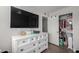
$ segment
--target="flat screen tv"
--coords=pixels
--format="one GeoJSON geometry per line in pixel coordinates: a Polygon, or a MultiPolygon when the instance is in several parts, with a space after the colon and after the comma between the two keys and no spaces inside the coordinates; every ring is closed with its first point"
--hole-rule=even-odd
{"type": "Polygon", "coordinates": [[[11,20],[10,27],[13,28],[38,28],[39,22],[39,16],[35,14],[22,10],[15,7],[11,6],[11,20]]]}

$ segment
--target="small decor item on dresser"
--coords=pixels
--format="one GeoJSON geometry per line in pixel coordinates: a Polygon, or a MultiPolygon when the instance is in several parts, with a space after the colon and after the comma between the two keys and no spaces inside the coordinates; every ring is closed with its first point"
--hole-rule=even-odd
{"type": "Polygon", "coordinates": [[[22,31],[21,30],[20,35],[25,36],[26,34],[26,32],[25,31],[22,31]]]}
{"type": "Polygon", "coordinates": [[[40,31],[33,31],[34,34],[36,34],[40,33],[40,31]]]}

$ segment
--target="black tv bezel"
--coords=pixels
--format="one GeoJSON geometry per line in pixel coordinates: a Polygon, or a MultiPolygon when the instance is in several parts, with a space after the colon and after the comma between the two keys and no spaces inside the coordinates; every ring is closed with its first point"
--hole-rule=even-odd
{"type": "MultiPolygon", "coordinates": [[[[33,13],[20,9],[13,6],[11,6],[10,10],[13,11],[11,9],[12,7],[17,9],[23,11],[27,12],[31,14],[37,15],[38,19],[37,27],[25,27],[19,26],[21,27],[11,26],[12,24],[11,25],[12,21],[11,23],[12,20],[10,15],[10,28],[39,28],[39,15],[33,13]]],[[[10,14],[11,16],[11,11],[10,14]]]]}

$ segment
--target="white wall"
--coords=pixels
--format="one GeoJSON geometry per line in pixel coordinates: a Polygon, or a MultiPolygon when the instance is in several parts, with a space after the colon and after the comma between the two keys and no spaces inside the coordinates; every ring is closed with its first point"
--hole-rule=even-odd
{"type": "MultiPolygon", "coordinates": [[[[51,17],[50,15],[48,22],[48,27],[49,39],[50,44],[51,43],[59,46],[59,27],[58,16],[55,17],[51,17]]],[[[52,16],[53,16],[53,15],[52,14],[52,16]]]]}
{"type": "MultiPolygon", "coordinates": [[[[79,23],[79,16],[78,11],[79,13],[79,7],[69,7],[65,8],[56,12],[50,14],[50,16],[55,16],[59,17],[57,16],[69,13],[73,13],[73,49],[74,51],[78,49],[79,51],[79,25],[78,27],[79,23]]],[[[51,25],[54,25],[54,27],[52,27],[52,30],[55,26],[56,27],[56,25],[52,23],[51,25]]],[[[55,40],[53,37],[52,35],[52,38],[49,38],[53,40],[51,41],[55,40]]],[[[49,25],[48,24],[49,28],[50,30],[51,28],[51,26],[49,25]]],[[[50,31],[53,33],[55,31],[50,31]]],[[[51,22],[51,20],[48,21],[51,22]]],[[[58,30],[57,28],[56,30],[58,30]]],[[[59,18],[58,19],[59,21],[59,18]]],[[[52,20],[52,22],[53,22],[53,21],[52,20]]],[[[49,34],[50,34],[50,33],[49,32],[49,34]]],[[[54,41],[54,42],[55,42],[56,41],[54,41]]]]}
{"type": "MultiPolygon", "coordinates": [[[[38,14],[39,15],[39,28],[36,29],[36,28],[33,28],[33,29],[28,28],[26,29],[26,28],[23,28],[23,29],[22,28],[19,28],[19,29],[14,28],[12,29],[12,28],[10,28],[10,6],[0,6],[0,48],[1,50],[4,51],[4,50],[8,50],[9,52],[11,52],[11,48],[12,46],[11,46],[11,36],[14,35],[17,33],[21,31],[27,31],[27,30],[39,30],[39,31],[42,31],[42,13],[38,13],[37,11],[35,14],[38,14]]],[[[28,11],[33,10],[26,7],[25,10],[28,10],[28,11]]],[[[18,7],[22,9],[24,8],[18,7]]],[[[32,12],[32,11],[31,11],[32,12]]],[[[34,13],[34,12],[33,13],[34,13]]]]}
{"type": "Polygon", "coordinates": [[[11,43],[10,30],[9,25],[10,15],[9,17],[10,13],[9,10],[10,12],[10,8],[6,6],[6,7],[1,6],[0,9],[0,48],[2,51],[7,50],[11,50],[11,43]]]}

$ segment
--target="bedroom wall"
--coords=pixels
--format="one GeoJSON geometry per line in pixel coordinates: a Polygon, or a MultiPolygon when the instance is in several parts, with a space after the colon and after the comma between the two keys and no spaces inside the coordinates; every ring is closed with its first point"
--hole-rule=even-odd
{"type": "Polygon", "coordinates": [[[11,36],[9,24],[10,18],[10,7],[6,7],[8,6],[4,7],[6,6],[0,6],[0,48],[2,51],[7,50],[11,50],[11,37],[9,36],[11,36]]]}

